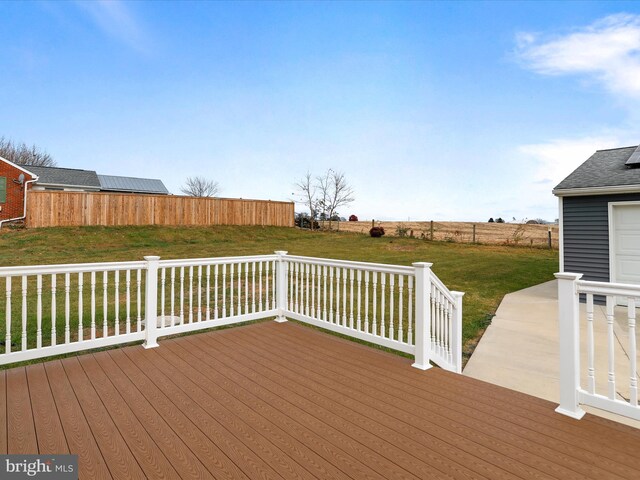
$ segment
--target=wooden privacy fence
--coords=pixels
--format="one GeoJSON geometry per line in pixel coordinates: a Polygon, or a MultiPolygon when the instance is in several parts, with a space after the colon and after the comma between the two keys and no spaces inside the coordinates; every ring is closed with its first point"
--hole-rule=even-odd
{"type": "Polygon", "coordinates": [[[195,226],[218,225],[252,225],[293,227],[294,223],[294,204],[290,202],[236,199],[204,198],[177,196],[74,192],[44,191],[30,191],[28,195],[26,225],[31,228],[65,226],[112,226],[135,225],[188,225],[195,226]]]}

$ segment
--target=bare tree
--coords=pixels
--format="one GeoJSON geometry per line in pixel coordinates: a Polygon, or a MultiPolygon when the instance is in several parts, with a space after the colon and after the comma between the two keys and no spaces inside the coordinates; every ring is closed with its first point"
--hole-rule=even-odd
{"type": "Polygon", "coordinates": [[[219,183],[217,181],[209,180],[203,177],[196,176],[194,177],[188,177],[184,184],[180,190],[185,195],[197,197],[214,197],[219,193],[220,189],[219,183]]]}
{"type": "Polygon", "coordinates": [[[310,172],[307,172],[305,176],[302,179],[295,183],[295,185],[303,197],[305,205],[309,208],[310,216],[310,229],[313,230],[314,222],[316,220],[317,210],[317,201],[316,194],[318,187],[313,181],[313,178],[310,172]]]}
{"type": "Polygon", "coordinates": [[[316,178],[319,191],[319,199],[318,203],[322,212],[321,218],[329,220],[329,225],[331,229],[333,219],[337,214],[339,208],[349,205],[355,200],[353,188],[349,184],[346,179],[344,173],[329,169],[325,174],[316,178]]]}
{"type": "Polygon", "coordinates": [[[35,145],[29,146],[25,143],[18,144],[4,137],[0,137],[0,156],[16,164],[28,166],[45,166],[52,167],[58,165],[55,161],[47,152],[42,150],[35,145]]]}
{"type": "Polygon", "coordinates": [[[355,199],[353,189],[348,183],[343,172],[337,172],[332,170],[330,177],[330,186],[331,184],[329,199],[329,203],[327,208],[327,212],[329,216],[330,226],[333,218],[337,213],[338,209],[344,206],[351,204],[355,199]]]}

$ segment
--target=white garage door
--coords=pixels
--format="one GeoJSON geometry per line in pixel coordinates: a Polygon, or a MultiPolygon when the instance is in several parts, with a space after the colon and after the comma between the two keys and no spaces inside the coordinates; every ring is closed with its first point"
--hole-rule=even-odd
{"type": "Polygon", "coordinates": [[[612,281],[622,283],[640,284],[640,204],[631,204],[629,205],[613,205],[612,213],[613,227],[613,239],[612,252],[614,256],[612,263],[613,269],[612,281]]]}

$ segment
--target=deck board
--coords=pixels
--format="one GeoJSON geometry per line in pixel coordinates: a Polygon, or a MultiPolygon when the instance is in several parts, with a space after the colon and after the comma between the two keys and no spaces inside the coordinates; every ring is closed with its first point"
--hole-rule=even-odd
{"type": "Polygon", "coordinates": [[[147,350],[134,346],[0,371],[0,453],[77,453],[80,457],[80,478],[285,479],[545,479],[640,479],[640,457],[636,454],[640,431],[589,415],[580,422],[557,414],[550,402],[435,368],[423,372],[410,367],[410,360],[292,323],[266,322],[160,341],[160,348],[147,350]]]}
{"type": "Polygon", "coordinates": [[[27,378],[28,380],[33,411],[34,422],[40,454],[65,454],[69,453],[68,447],[60,419],[58,415],[44,367],[41,363],[26,367],[27,378]]]}
{"type": "Polygon", "coordinates": [[[26,371],[23,366],[22,368],[8,370],[6,374],[7,402],[7,420],[8,454],[19,454],[38,453],[38,448],[29,389],[26,375],[26,371]]]}

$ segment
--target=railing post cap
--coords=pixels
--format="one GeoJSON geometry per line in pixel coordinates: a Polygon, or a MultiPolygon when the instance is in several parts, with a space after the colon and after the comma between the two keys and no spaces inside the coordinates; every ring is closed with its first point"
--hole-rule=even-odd
{"type": "Polygon", "coordinates": [[[578,280],[582,278],[583,274],[579,273],[559,272],[554,274],[555,278],[559,280],[574,280],[572,281],[578,280]]]}
{"type": "Polygon", "coordinates": [[[416,263],[412,263],[412,266],[416,268],[431,268],[433,264],[434,263],[426,262],[414,262],[416,263]]]}
{"type": "Polygon", "coordinates": [[[281,250],[273,252],[277,255],[283,256],[287,254],[288,252],[289,251],[284,251],[281,250]]]}
{"type": "Polygon", "coordinates": [[[451,295],[456,298],[460,297],[461,299],[465,294],[465,292],[455,291],[450,291],[451,295]]]}
{"type": "Polygon", "coordinates": [[[159,261],[161,257],[159,256],[144,256],[144,259],[147,261],[159,261]]]}

